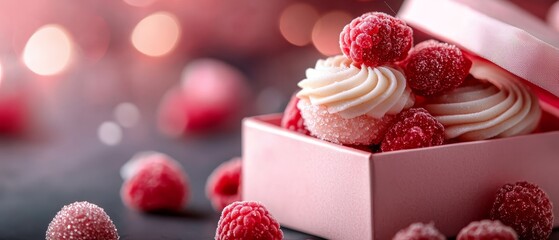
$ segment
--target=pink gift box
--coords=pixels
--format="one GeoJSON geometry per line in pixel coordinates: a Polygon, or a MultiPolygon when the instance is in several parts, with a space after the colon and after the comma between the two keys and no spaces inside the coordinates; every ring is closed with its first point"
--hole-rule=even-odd
{"type": "MultiPolygon", "coordinates": [[[[557,97],[559,93],[559,50],[549,43],[556,37],[547,34],[535,20],[521,10],[501,1],[484,1],[434,0],[430,2],[415,0],[407,0],[399,15],[411,25],[458,45],[464,49],[486,59],[545,90],[538,89],[543,115],[538,131],[532,134],[499,139],[449,144],[441,146],[383,153],[372,153],[327,142],[284,129],[279,126],[281,115],[270,115],[248,118],[243,121],[243,199],[261,201],[284,226],[329,239],[391,239],[397,231],[415,222],[433,222],[442,233],[448,236],[454,236],[471,221],[486,219],[497,189],[508,182],[527,181],[536,183],[547,192],[555,206],[559,206],[559,111],[557,97]],[[498,34],[497,38],[506,42],[504,50],[487,44],[491,38],[474,38],[469,35],[472,31],[487,34],[498,34]],[[444,26],[464,20],[473,20],[459,29],[444,26]],[[444,4],[444,7],[428,8],[429,4],[444,4]],[[515,52],[510,50],[520,46],[529,47],[515,52]],[[460,36],[470,40],[452,41],[460,36]],[[436,13],[433,9],[445,9],[444,13],[436,13]],[[523,20],[528,21],[526,25],[517,25],[523,20]]],[[[559,207],[554,207],[554,215],[559,217],[559,207]]],[[[559,226],[559,219],[555,218],[554,227],[559,226]]]]}

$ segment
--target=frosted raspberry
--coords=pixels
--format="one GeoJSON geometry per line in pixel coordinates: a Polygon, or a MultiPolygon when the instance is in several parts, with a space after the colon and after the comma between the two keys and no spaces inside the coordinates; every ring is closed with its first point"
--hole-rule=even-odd
{"type": "Polygon", "coordinates": [[[79,240],[111,240],[120,239],[115,226],[110,218],[103,209],[96,205],[85,201],[81,202],[77,202],[64,206],[56,215],[50,223],[47,230],[46,235],[46,240],[74,239],[79,240]]]}
{"type": "Polygon", "coordinates": [[[243,201],[245,202],[234,202],[223,209],[216,232],[215,239],[220,240],[246,239],[261,240],[281,240],[283,237],[283,233],[280,228],[279,224],[262,204],[255,202],[243,201]]]}
{"type": "Polygon", "coordinates": [[[410,52],[408,57],[403,63],[404,72],[408,81],[409,85],[416,94],[424,96],[430,96],[440,94],[452,90],[461,84],[468,74],[472,63],[456,46],[445,43],[438,42],[434,40],[427,40],[416,45],[410,52]]]}
{"type": "Polygon", "coordinates": [[[401,230],[394,236],[393,240],[443,240],[446,238],[435,228],[433,223],[426,224],[422,223],[414,223],[406,228],[401,230]]]}
{"type": "Polygon", "coordinates": [[[311,135],[323,140],[338,144],[349,145],[367,145],[378,144],[383,139],[386,132],[392,124],[394,117],[393,115],[385,115],[382,119],[377,119],[366,115],[362,115],[354,118],[346,119],[337,114],[332,114],[323,106],[317,106],[313,105],[306,99],[301,99],[297,105],[300,110],[306,126],[311,133],[311,135]]]}
{"type": "Polygon", "coordinates": [[[483,220],[481,221],[471,222],[468,226],[464,227],[459,233],[456,240],[496,240],[494,239],[503,240],[517,240],[518,238],[515,231],[511,228],[502,224],[500,221],[483,220]]]}
{"type": "Polygon", "coordinates": [[[281,127],[294,131],[307,135],[310,135],[310,133],[306,127],[305,127],[303,118],[302,118],[300,110],[297,106],[299,99],[296,95],[293,95],[285,109],[281,122],[281,127]]]}
{"type": "Polygon", "coordinates": [[[210,200],[214,209],[220,212],[225,207],[233,202],[241,200],[241,184],[242,162],[241,157],[236,157],[218,166],[210,175],[206,183],[206,195],[210,200]]]}
{"type": "Polygon", "coordinates": [[[370,12],[354,19],[349,24],[345,26],[340,35],[340,47],[345,56],[352,60],[356,66],[363,64],[373,67],[402,60],[406,57],[413,43],[413,30],[403,21],[381,12],[370,12]]]}
{"type": "Polygon", "coordinates": [[[498,191],[490,213],[490,218],[494,220],[499,220],[504,224],[513,228],[521,239],[528,240],[535,240],[548,239],[552,231],[553,223],[553,206],[548,196],[541,188],[534,184],[526,182],[518,182],[514,184],[507,184],[501,187],[498,191]]]}
{"type": "Polygon", "coordinates": [[[132,171],[132,176],[125,180],[121,189],[121,197],[125,205],[138,210],[145,211],[169,210],[174,211],[181,210],[188,198],[189,189],[187,177],[182,168],[177,167],[176,161],[167,159],[165,155],[155,155],[145,155],[145,160],[140,160],[140,164],[135,165],[136,169],[132,171]]]}
{"type": "Polygon", "coordinates": [[[409,149],[433,146],[441,145],[444,141],[444,126],[423,108],[412,108],[398,114],[396,118],[396,122],[388,131],[381,145],[381,151],[385,152],[405,149],[409,149]]]}

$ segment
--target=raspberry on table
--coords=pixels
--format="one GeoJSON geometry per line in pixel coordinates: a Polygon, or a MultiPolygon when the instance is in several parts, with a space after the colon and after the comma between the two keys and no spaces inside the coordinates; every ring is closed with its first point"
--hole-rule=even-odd
{"type": "Polygon", "coordinates": [[[64,206],[56,215],[50,223],[47,230],[46,235],[46,240],[74,239],[79,240],[115,240],[119,238],[116,228],[112,221],[105,211],[97,205],[84,201],[80,202],[77,202],[64,206]]]}
{"type": "Polygon", "coordinates": [[[457,236],[457,240],[492,240],[496,239],[503,240],[517,240],[518,238],[517,234],[512,228],[507,226],[503,224],[498,220],[494,221],[490,220],[473,221],[467,226],[462,229],[457,236]]]}
{"type": "Polygon", "coordinates": [[[242,161],[240,157],[237,157],[223,163],[213,170],[206,183],[206,195],[210,200],[214,209],[220,211],[228,205],[236,201],[241,201],[241,183],[242,165],[242,161]]]}
{"type": "Polygon", "coordinates": [[[307,135],[311,135],[310,134],[309,130],[305,127],[304,123],[304,119],[302,118],[301,113],[297,105],[300,99],[294,94],[291,98],[285,109],[281,122],[281,127],[294,131],[307,135]]]}
{"type": "Polygon", "coordinates": [[[444,126],[429,113],[429,112],[422,108],[412,108],[398,114],[394,125],[388,130],[382,143],[381,144],[381,151],[384,152],[405,149],[409,149],[433,146],[441,145],[444,141],[444,126]]]}
{"type": "Polygon", "coordinates": [[[126,179],[121,188],[121,197],[124,204],[129,207],[142,211],[156,211],[160,210],[177,211],[181,210],[188,198],[189,190],[187,175],[176,161],[168,159],[163,155],[145,155],[146,160],[140,160],[133,171],[133,175],[126,179]]]}
{"type": "Polygon", "coordinates": [[[548,239],[552,231],[553,225],[553,206],[547,194],[537,185],[529,182],[522,181],[514,184],[504,184],[498,191],[490,213],[490,218],[494,220],[499,220],[504,224],[513,228],[521,239],[526,240],[535,240],[548,239]]]}
{"type": "Polygon", "coordinates": [[[458,47],[447,43],[443,43],[433,40],[427,40],[416,45],[410,52],[408,56],[401,64],[403,68],[410,87],[417,94],[423,96],[431,96],[436,95],[453,90],[462,83],[468,74],[471,67],[472,63],[458,47]]]}
{"type": "Polygon", "coordinates": [[[396,233],[392,240],[444,240],[445,236],[440,233],[435,227],[433,223],[426,224],[422,223],[414,223],[407,227],[408,228],[403,229],[396,233]]]}
{"type": "Polygon", "coordinates": [[[380,12],[370,12],[354,19],[349,24],[345,26],[340,35],[340,47],[345,56],[352,60],[357,67],[363,64],[373,67],[389,63],[393,63],[405,59],[409,51],[413,44],[413,30],[402,20],[380,12]]]}
{"type": "Polygon", "coordinates": [[[223,209],[217,228],[215,238],[217,240],[249,239],[256,240],[281,240],[283,237],[283,233],[280,228],[280,225],[261,203],[249,201],[244,201],[242,202],[234,202],[223,209]]]}

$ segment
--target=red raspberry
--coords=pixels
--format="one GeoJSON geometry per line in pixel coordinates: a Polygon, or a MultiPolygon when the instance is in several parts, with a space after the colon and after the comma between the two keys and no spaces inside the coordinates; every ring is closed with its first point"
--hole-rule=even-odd
{"type": "Polygon", "coordinates": [[[416,94],[424,96],[430,96],[440,94],[452,90],[461,84],[468,74],[472,63],[456,46],[445,43],[441,43],[434,40],[427,40],[416,45],[410,52],[408,58],[402,63],[409,85],[416,94]]]}
{"type": "Polygon", "coordinates": [[[281,123],[281,127],[294,131],[307,135],[311,135],[310,134],[309,130],[305,127],[304,123],[304,119],[302,118],[301,113],[297,105],[300,99],[294,94],[287,105],[282,118],[281,123]]]}
{"type": "Polygon", "coordinates": [[[69,239],[86,240],[108,240],[119,239],[119,237],[115,226],[110,218],[103,209],[96,205],[88,202],[82,201],[84,202],[77,202],[64,206],[56,215],[50,223],[47,230],[46,235],[47,240],[69,239]]]}
{"type": "Polygon", "coordinates": [[[206,133],[224,129],[228,129],[236,125],[249,108],[249,100],[251,97],[250,87],[247,82],[246,77],[238,70],[227,63],[211,59],[200,59],[192,62],[187,65],[183,71],[181,87],[172,87],[162,98],[158,108],[158,122],[160,130],[165,134],[172,136],[179,136],[186,133],[206,133]]]}
{"type": "Polygon", "coordinates": [[[27,120],[28,116],[26,111],[28,107],[23,93],[18,93],[14,94],[8,94],[0,98],[0,135],[16,135],[24,133],[27,124],[27,120]]]}
{"type": "Polygon", "coordinates": [[[520,239],[529,240],[535,240],[548,239],[552,231],[553,223],[553,206],[547,194],[538,186],[534,184],[526,182],[518,182],[514,184],[507,184],[501,187],[498,191],[490,213],[490,218],[494,220],[499,220],[504,224],[513,228],[517,233],[520,239]]]}
{"type": "Polygon", "coordinates": [[[225,62],[214,59],[198,59],[188,64],[183,71],[181,84],[184,103],[185,123],[185,130],[189,132],[202,132],[235,126],[248,109],[251,91],[246,78],[244,74],[233,66],[225,62]]]}
{"type": "Polygon", "coordinates": [[[420,223],[413,223],[408,227],[399,231],[393,238],[393,240],[444,240],[445,236],[443,235],[435,228],[433,223],[426,224],[420,223]]]}
{"type": "Polygon", "coordinates": [[[441,145],[444,141],[444,126],[423,108],[412,108],[398,114],[397,117],[396,122],[388,131],[381,145],[381,151],[384,152],[405,149],[409,149],[433,146],[441,145]]]}
{"type": "Polygon", "coordinates": [[[468,226],[464,227],[459,233],[456,240],[492,240],[496,239],[503,240],[517,240],[518,238],[516,232],[511,228],[502,224],[500,221],[483,220],[481,221],[471,222],[468,226]]]}
{"type": "Polygon", "coordinates": [[[391,63],[405,59],[413,43],[413,32],[411,28],[407,26],[405,22],[401,20],[381,12],[370,12],[354,19],[349,24],[345,26],[340,35],[340,47],[345,56],[352,60],[357,65],[364,64],[371,67],[382,65],[386,63],[391,63]]]}
{"type": "Polygon", "coordinates": [[[130,178],[126,179],[121,189],[121,197],[125,205],[138,210],[145,211],[168,210],[176,211],[182,209],[188,197],[188,184],[187,177],[183,170],[173,161],[165,158],[160,155],[145,155],[151,159],[141,160],[130,178]]]}
{"type": "Polygon", "coordinates": [[[283,233],[280,228],[279,224],[262,204],[255,202],[243,201],[245,202],[234,202],[223,209],[216,232],[215,239],[220,240],[246,239],[261,240],[281,240],[283,237],[283,233]]]}
{"type": "Polygon", "coordinates": [[[210,175],[206,183],[206,195],[210,200],[214,209],[220,211],[228,205],[236,201],[241,201],[241,184],[242,162],[241,157],[236,157],[218,166],[210,175]]]}

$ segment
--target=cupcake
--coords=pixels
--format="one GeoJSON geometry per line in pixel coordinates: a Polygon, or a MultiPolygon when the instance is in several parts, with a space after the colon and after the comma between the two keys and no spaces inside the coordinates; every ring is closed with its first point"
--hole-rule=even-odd
{"type": "Polygon", "coordinates": [[[368,145],[377,144],[383,139],[384,135],[392,123],[395,114],[413,106],[415,98],[408,86],[405,77],[401,71],[393,67],[387,66],[370,67],[363,64],[357,66],[349,59],[342,55],[338,55],[330,58],[318,60],[315,67],[306,70],[306,79],[299,82],[298,86],[303,89],[296,96],[300,98],[298,105],[306,127],[312,135],[318,138],[335,143],[349,145],[368,145]]]}
{"type": "Polygon", "coordinates": [[[468,78],[463,85],[452,91],[440,96],[428,99],[425,108],[439,121],[445,126],[445,139],[456,139],[462,141],[471,141],[505,137],[526,134],[533,132],[539,123],[541,112],[538,99],[532,91],[522,83],[519,78],[491,64],[477,60],[473,64],[468,78]]]}
{"type": "Polygon", "coordinates": [[[306,126],[311,135],[323,140],[339,144],[357,146],[379,144],[398,113],[414,105],[415,98],[407,84],[406,78],[401,70],[396,67],[396,63],[405,59],[413,44],[412,29],[401,20],[380,12],[370,12],[356,18],[346,25],[340,35],[340,48],[344,55],[340,55],[318,60],[315,67],[307,69],[305,79],[299,82],[298,86],[302,89],[297,95],[300,100],[297,105],[306,126]]]}

